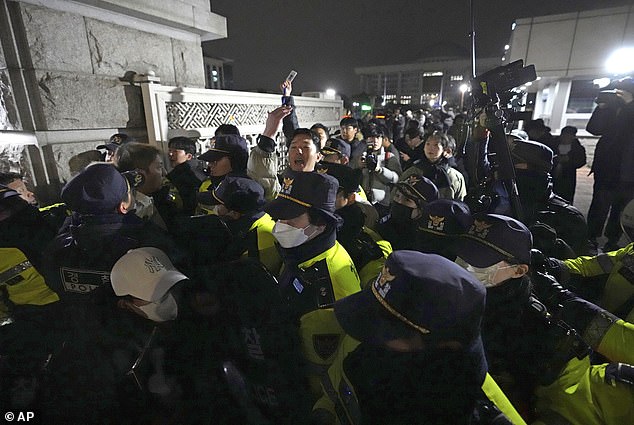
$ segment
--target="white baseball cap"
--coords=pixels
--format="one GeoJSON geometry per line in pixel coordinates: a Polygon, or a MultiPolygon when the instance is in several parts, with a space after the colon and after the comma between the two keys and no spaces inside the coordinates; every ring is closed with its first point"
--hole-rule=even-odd
{"type": "Polygon", "coordinates": [[[144,247],[129,251],[116,262],[111,272],[111,283],[116,295],[121,296],[129,295],[150,302],[157,302],[177,283],[188,278],[174,267],[167,255],[160,249],[152,247],[144,247]]]}

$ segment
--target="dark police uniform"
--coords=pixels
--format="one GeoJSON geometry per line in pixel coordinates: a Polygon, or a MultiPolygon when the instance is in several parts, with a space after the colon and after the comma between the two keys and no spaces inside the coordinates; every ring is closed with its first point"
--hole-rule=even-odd
{"type": "Polygon", "coordinates": [[[394,196],[397,191],[409,199],[414,201],[420,209],[428,202],[438,199],[439,193],[434,183],[430,180],[423,176],[415,175],[411,175],[396,183],[390,206],[390,214],[382,218],[379,222],[376,230],[380,233],[381,236],[390,242],[394,250],[407,249],[416,249],[416,232],[417,220],[412,217],[412,208],[394,200],[394,196]]]}
{"type": "Polygon", "coordinates": [[[335,200],[338,184],[335,178],[324,174],[295,172],[289,170],[285,176],[282,188],[276,199],[267,204],[264,209],[276,220],[296,218],[310,209],[319,214],[326,222],[325,230],[319,235],[298,246],[280,249],[284,264],[279,279],[281,289],[299,321],[299,331],[303,352],[309,364],[309,371],[311,386],[316,397],[319,393],[319,380],[333,360],[337,348],[343,337],[343,332],[332,314],[332,305],[336,301],[360,290],[360,282],[355,266],[347,252],[336,240],[335,223],[340,219],[334,214],[335,200]]]}
{"type": "Polygon", "coordinates": [[[170,191],[170,195],[175,201],[181,213],[187,215],[193,215],[195,211],[197,203],[196,194],[201,184],[206,177],[203,173],[194,167],[191,161],[187,161],[179,164],[170,171],[166,176],[171,184],[170,191]]]}
{"type": "MultiPolygon", "coordinates": [[[[611,392],[607,379],[598,379],[599,375],[606,377],[607,365],[590,366],[589,358],[591,342],[586,338],[585,326],[580,326],[574,315],[558,314],[556,305],[546,291],[539,291],[533,296],[530,280],[527,275],[498,282],[494,280],[487,282],[487,307],[483,322],[483,337],[492,373],[514,402],[521,404],[526,418],[543,420],[547,423],[554,416],[560,416],[574,424],[620,423],[608,419],[619,417],[620,413],[613,409],[617,406],[630,401],[633,393],[624,386],[617,391],[623,395],[610,404],[600,405],[597,398],[594,403],[592,394],[611,392]],[[533,395],[537,396],[533,405],[523,405],[533,395]],[[536,414],[536,418],[530,418],[532,411],[536,414]]],[[[457,251],[458,257],[470,267],[486,268],[505,260],[508,264],[530,265],[531,234],[522,223],[509,217],[490,214],[477,217],[469,231],[463,235],[457,251]]]]}
{"type": "Polygon", "coordinates": [[[125,352],[131,366],[138,353],[130,342],[134,340],[143,341],[145,334],[151,330],[151,324],[144,325],[143,321],[116,307],[116,300],[110,284],[110,272],[114,263],[130,249],[142,246],[156,246],[168,252],[173,251],[172,243],[158,227],[137,217],[134,213],[120,214],[115,211],[131,189],[128,180],[117,171],[112,164],[97,163],[88,167],[69,182],[62,191],[62,198],[74,213],[68,231],[59,235],[46,250],[43,272],[52,289],[56,291],[63,304],[63,312],[59,320],[66,329],[67,343],[59,361],[53,365],[51,396],[47,398],[48,405],[45,409],[49,421],[73,422],[83,418],[87,423],[109,418],[118,421],[130,411],[123,405],[135,399],[127,396],[122,400],[119,386],[124,380],[126,367],[115,362],[114,352],[125,352]]]}
{"type": "Polygon", "coordinates": [[[227,259],[235,259],[241,256],[247,256],[261,262],[274,275],[278,275],[281,267],[282,261],[279,253],[275,245],[275,239],[272,234],[272,230],[275,223],[268,214],[261,210],[265,202],[264,195],[264,190],[258,182],[247,177],[227,176],[221,183],[206,196],[207,200],[203,201],[208,205],[224,205],[228,211],[240,213],[240,218],[233,219],[226,215],[222,218],[234,236],[234,240],[227,248],[227,259]]]}
{"type": "MultiPolygon", "coordinates": [[[[345,199],[354,193],[355,201],[336,210],[337,214],[343,219],[343,225],[337,230],[337,240],[343,246],[350,256],[359,274],[361,284],[363,288],[378,276],[387,258],[392,251],[391,244],[370,228],[364,225],[367,221],[366,210],[361,202],[356,201],[356,190],[359,186],[362,175],[360,170],[351,168],[344,165],[320,162],[315,169],[320,173],[326,173],[336,178],[339,184],[338,194],[341,193],[345,199]]],[[[345,144],[342,140],[338,142],[345,144]]]]}
{"type": "MultiPolygon", "coordinates": [[[[209,162],[216,161],[224,157],[228,157],[231,163],[231,171],[227,175],[241,176],[246,177],[247,164],[249,153],[246,140],[239,135],[231,134],[216,137],[214,145],[209,150],[198,157],[199,160],[209,162]]],[[[217,187],[220,182],[224,179],[226,175],[221,176],[211,176],[202,182],[198,190],[199,208],[199,213],[204,214],[214,214],[213,210],[200,199],[200,193],[210,192],[217,187]]]]}
{"type": "MultiPolygon", "coordinates": [[[[370,287],[335,303],[335,314],[348,335],[344,340],[337,357],[323,383],[324,394],[313,408],[314,417],[318,420],[347,424],[368,423],[423,423],[427,424],[470,423],[483,383],[492,394],[495,386],[486,373],[486,364],[479,334],[479,318],[484,308],[484,289],[475,279],[448,260],[438,256],[409,251],[396,251],[389,257],[381,274],[370,287]],[[409,340],[419,334],[423,345],[397,351],[390,350],[385,344],[401,338],[409,340]],[[453,349],[448,348],[441,341],[456,341],[453,349]]],[[[500,391],[497,398],[504,407],[523,423],[500,391]]]]}
{"type": "Polygon", "coordinates": [[[14,410],[29,410],[37,400],[37,393],[23,382],[28,382],[41,386],[43,371],[52,354],[62,346],[62,340],[55,328],[55,322],[59,309],[59,298],[55,292],[51,290],[40,273],[43,247],[53,238],[55,231],[43,217],[42,213],[22,199],[17,192],[0,184],[0,370],[0,404],[14,410]]]}

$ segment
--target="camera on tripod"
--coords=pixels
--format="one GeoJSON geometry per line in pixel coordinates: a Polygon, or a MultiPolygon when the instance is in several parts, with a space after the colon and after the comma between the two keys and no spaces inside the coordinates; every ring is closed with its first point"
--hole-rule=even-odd
{"type": "Polygon", "coordinates": [[[483,108],[504,98],[507,102],[515,96],[509,96],[509,92],[514,88],[535,80],[537,78],[534,65],[523,67],[523,60],[518,60],[507,65],[498,67],[486,72],[475,78],[472,84],[472,96],[475,107],[483,108]]]}

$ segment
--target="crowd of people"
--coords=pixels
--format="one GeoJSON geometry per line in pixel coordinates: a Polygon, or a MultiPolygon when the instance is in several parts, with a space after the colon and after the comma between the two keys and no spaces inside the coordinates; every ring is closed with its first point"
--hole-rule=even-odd
{"type": "Polygon", "coordinates": [[[0,403],[7,410],[33,410],[41,423],[78,424],[199,423],[310,424],[627,424],[634,415],[634,286],[634,184],[629,180],[634,159],[634,120],[629,118],[634,92],[632,80],[620,80],[609,99],[600,99],[587,130],[601,136],[593,164],[595,191],[588,223],[574,204],[576,170],[587,161],[574,127],[566,127],[555,137],[542,120],[532,120],[505,136],[514,169],[513,185],[501,177],[490,142],[491,132],[477,118],[468,140],[463,140],[465,117],[439,110],[403,116],[397,108],[387,118],[359,120],[345,116],[336,131],[316,122],[311,128],[299,128],[289,81],[282,84],[285,102],[269,113],[266,125],[252,148],[233,124],[218,127],[207,151],[200,153],[196,140],[185,137],[170,138],[167,152],[119,133],[101,146],[103,157],[79,156],[57,204],[41,208],[19,173],[0,174],[0,403]],[[609,211],[608,244],[598,251],[597,242],[609,211]],[[515,186],[521,209],[513,202],[515,186]]]}

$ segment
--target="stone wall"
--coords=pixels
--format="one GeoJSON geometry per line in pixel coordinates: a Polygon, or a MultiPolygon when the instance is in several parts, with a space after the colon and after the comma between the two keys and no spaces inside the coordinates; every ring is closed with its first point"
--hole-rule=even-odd
{"type": "MultiPolygon", "coordinates": [[[[0,130],[23,130],[35,135],[37,146],[28,147],[11,144],[9,132],[0,134],[0,170],[20,171],[32,177],[36,190],[45,197],[53,198],[69,175],[68,159],[83,150],[90,150],[116,132],[127,132],[142,141],[148,139],[141,90],[134,80],[134,75],[153,73],[165,84],[186,87],[205,87],[199,24],[187,24],[187,13],[212,19],[225,19],[211,13],[208,0],[168,0],[158,3],[151,0],[132,1],[118,0],[105,2],[83,1],[91,10],[79,7],[80,13],[68,7],[55,10],[42,6],[43,2],[0,0],[0,36],[0,130]],[[112,17],[128,8],[131,19],[118,21],[112,17]],[[104,8],[104,19],[90,11],[104,8]],[[167,13],[174,9],[172,23],[167,13]],[[142,25],[134,25],[140,19],[145,19],[142,25]],[[192,33],[187,36],[188,28],[193,28],[192,33]],[[170,25],[177,29],[170,33],[170,25]],[[156,21],[156,32],[151,24],[156,21]]],[[[61,0],[51,7],[63,5],[61,0]]]]}
{"type": "Polygon", "coordinates": [[[192,42],[177,40],[68,13],[60,12],[24,3],[21,9],[29,51],[31,56],[41,104],[45,130],[112,128],[144,128],[144,117],[140,90],[130,82],[134,73],[145,74],[152,70],[164,83],[194,87],[204,87],[204,78],[201,47],[192,42]]]}
{"type": "Polygon", "coordinates": [[[2,48],[0,43],[0,130],[17,130],[21,128],[18,117],[17,111],[10,84],[9,75],[6,62],[2,48]]]}
{"type": "MultiPolygon", "coordinates": [[[[1,44],[0,45],[0,130],[8,131],[19,130],[21,129],[15,102],[11,88],[9,74],[7,64],[1,44]]],[[[23,171],[24,167],[23,161],[25,157],[25,148],[23,145],[6,143],[7,144],[0,144],[0,172],[19,172],[23,171]]]]}

